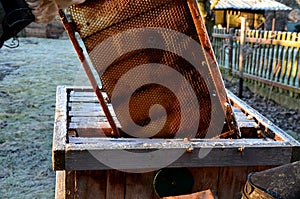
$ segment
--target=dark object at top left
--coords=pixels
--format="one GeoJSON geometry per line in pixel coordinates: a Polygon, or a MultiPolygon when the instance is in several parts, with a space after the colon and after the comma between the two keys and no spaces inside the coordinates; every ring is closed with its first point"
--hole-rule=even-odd
{"type": "Polygon", "coordinates": [[[35,20],[35,18],[30,9],[25,1],[26,0],[0,0],[0,48],[2,47],[4,42],[9,39],[16,36],[16,35],[28,25],[35,20]]]}

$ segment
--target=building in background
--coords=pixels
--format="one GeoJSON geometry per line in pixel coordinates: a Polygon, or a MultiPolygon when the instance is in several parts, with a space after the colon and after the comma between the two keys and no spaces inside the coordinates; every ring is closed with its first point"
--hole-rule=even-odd
{"type": "Polygon", "coordinates": [[[216,5],[212,8],[215,14],[215,24],[218,25],[229,28],[240,28],[240,22],[239,17],[246,17],[248,20],[248,27],[251,29],[274,30],[279,30],[277,31],[285,30],[286,28],[287,15],[292,9],[292,8],[274,0],[214,0],[210,0],[210,3],[216,5]]]}

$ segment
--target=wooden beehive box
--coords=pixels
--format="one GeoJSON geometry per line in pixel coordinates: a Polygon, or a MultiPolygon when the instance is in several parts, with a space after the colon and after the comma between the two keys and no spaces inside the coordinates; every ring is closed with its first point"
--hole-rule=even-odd
{"type": "Polygon", "coordinates": [[[164,150],[171,153],[177,150],[184,151],[180,157],[166,167],[171,168],[188,168],[194,179],[192,192],[210,189],[220,198],[237,198],[241,196],[241,191],[246,181],[247,174],[252,171],[258,171],[285,164],[299,159],[299,143],[260,114],[228,91],[228,96],[233,106],[243,138],[239,139],[224,139],[220,138],[208,139],[170,139],[114,138],[105,137],[103,132],[110,131],[108,124],[92,89],[88,88],[59,86],[57,90],[56,117],[55,115],[53,146],[53,167],[57,174],[56,189],[56,198],[158,198],[153,187],[153,182],[158,168],[153,168],[152,164],[144,164],[127,161],[126,156],[117,155],[108,157],[119,163],[118,169],[111,168],[91,154],[111,152],[115,154],[124,150],[131,152],[142,152],[146,153],[152,150],[164,150]],[[199,157],[199,151],[204,149],[210,152],[204,157],[199,157]],[[129,169],[136,172],[128,172],[120,171],[129,169]],[[149,172],[142,172],[148,169],[149,172]]]}

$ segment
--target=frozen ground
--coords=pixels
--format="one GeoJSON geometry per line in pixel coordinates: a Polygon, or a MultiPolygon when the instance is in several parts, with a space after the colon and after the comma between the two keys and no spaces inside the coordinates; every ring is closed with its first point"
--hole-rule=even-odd
{"type": "Polygon", "coordinates": [[[20,47],[14,49],[10,49],[3,47],[0,51],[0,84],[0,198],[54,198],[54,190],[55,176],[51,166],[51,157],[52,137],[55,106],[55,94],[57,85],[84,85],[86,81],[85,76],[79,76],[82,73],[80,64],[74,52],[69,40],[57,40],[30,38],[20,39],[20,47]]]}
{"type": "MultiPolygon", "coordinates": [[[[20,40],[20,47],[13,49],[4,48],[0,49],[0,198],[54,198],[55,176],[51,166],[51,153],[53,126],[55,107],[55,93],[57,85],[68,85],[72,86],[77,85],[83,86],[88,85],[87,80],[83,72],[71,45],[68,39],[53,40],[47,39],[25,38],[20,40]]],[[[270,116],[274,122],[283,128],[290,127],[287,130],[291,132],[294,136],[298,136],[296,132],[300,132],[299,126],[299,113],[288,110],[284,113],[282,109],[274,108],[278,106],[272,104],[271,112],[279,114],[278,111],[283,112],[283,119],[274,116],[270,116]],[[282,122],[285,116],[288,119],[282,122]]],[[[262,99],[256,98],[254,105],[260,102],[260,108],[264,107],[262,99]]],[[[228,82],[229,87],[234,89],[234,85],[232,85],[228,82]]],[[[263,114],[269,114],[262,109],[263,114]]],[[[246,95],[251,99],[251,94],[246,95]]]]}

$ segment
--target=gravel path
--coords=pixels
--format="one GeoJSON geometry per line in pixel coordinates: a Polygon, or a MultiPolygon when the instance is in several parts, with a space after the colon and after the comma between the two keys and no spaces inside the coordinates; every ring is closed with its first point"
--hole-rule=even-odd
{"type": "MultiPolygon", "coordinates": [[[[20,40],[20,47],[13,49],[4,48],[0,49],[0,163],[0,198],[54,198],[55,176],[52,170],[51,155],[53,126],[55,107],[55,94],[57,85],[83,86],[88,85],[86,77],[82,71],[80,64],[74,52],[69,40],[65,39],[56,40],[32,38],[24,38],[20,40]]],[[[296,132],[300,132],[299,125],[299,113],[284,109],[273,104],[269,104],[269,109],[273,114],[269,115],[271,119],[274,123],[298,136],[296,132]]],[[[245,99],[258,110],[265,114],[270,114],[265,109],[260,98],[253,99],[251,92],[247,92],[245,99]]],[[[233,92],[235,88],[234,83],[227,82],[227,84],[233,92]]]]}
{"type": "MultiPolygon", "coordinates": [[[[272,122],[285,131],[291,135],[296,139],[300,141],[300,112],[290,109],[281,106],[272,100],[256,95],[246,88],[244,88],[243,91],[243,96],[241,99],[245,101],[246,103],[254,108],[259,112],[269,119],[272,122]]],[[[225,80],[224,79],[225,85],[225,87],[231,91],[236,95],[238,95],[238,92],[239,86],[237,82],[232,80],[231,81],[225,80]]],[[[299,107],[300,105],[300,98],[299,100],[299,107]]]]}

